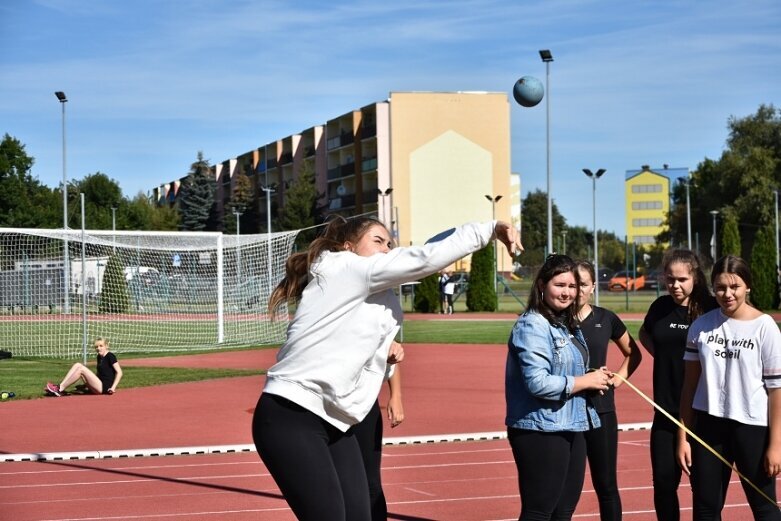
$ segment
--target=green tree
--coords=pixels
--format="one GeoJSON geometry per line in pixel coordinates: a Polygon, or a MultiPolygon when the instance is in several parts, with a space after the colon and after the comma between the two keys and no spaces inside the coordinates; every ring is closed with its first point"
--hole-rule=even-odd
{"type": "Polygon", "coordinates": [[[211,173],[209,162],[203,158],[203,152],[199,151],[197,157],[197,161],[191,165],[191,169],[181,188],[182,192],[179,207],[181,215],[181,225],[182,230],[199,231],[210,229],[215,229],[215,193],[216,183],[211,173]]]}
{"type": "Polygon", "coordinates": [[[752,303],[758,308],[764,310],[771,309],[776,300],[777,282],[777,273],[775,265],[775,241],[774,236],[775,228],[770,226],[763,226],[757,234],[750,264],[753,282],[751,296],[752,303]]]}
{"type": "Polygon", "coordinates": [[[180,229],[180,213],[175,207],[171,207],[166,204],[158,205],[151,201],[143,192],[139,192],[131,201],[123,199],[116,212],[118,230],[124,229],[152,231],[175,231],[180,229]]]}
{"type": "Polygon", "coordinates": [[[494,283],[494,243],[492,240],[486,247],[472,254],[470,266],[469,283],[466,298],[466,303],[468,311],[496,311],[497,299],[494,283]]]}
{"type": "MultiPolygon", "coordinates": [[[[704,159],[692,173],[690,184],[692,231],[702,237],[711,237],[711,219],[709,211],[730,208],[734,210],[743,252],[750,257],[758,228],[773,219],[774,211],[773,189],[781,185],[781,112],[772,105],[760,105],[755,114],[740,118],[731,115],[728,121],[729,134],[726,143],[726,147],[719,159],[704,159]]],[[[686,230],[685,185],[679,184],[673,192],[672,226],[674,230],[686,230]]]]}
{"type": "MultiPolygon", "coordinates": [[[[529,193],[523,201],[522,208],[522,240],[525,250],[521,261],[526,265],[541,265],[545,259],[547,244],[547,194],[540,190],[529,193]]],[[[553,237],[560,237],[562,231],[567,230],[566,221],[554,203],[552,209],[553,231],[553,237]]],[[[554,249],[556,244],[554,240],[554,249]]]]}
{"type": "MultiPolygon", "coordinates": [[[[86,176],[80,180],[74,180],[72,185],[77,192],[84,194],[86,229],[112,229],[112,207],[117,208],[123,199],[122,192],[118,182],[109,178],[105,173],[98,172],[86,176]]],[[[77,227],[81,227],[81,216],[80,211],[75,220],[77,227]]]]}
{"type": "Polygon", "coordinates": [[[435,273],[421,280],[419,284],[414,286],[414,307],[415,311],[423,313],[436,313],[439,309],[439,284],[438,282],[439,274],[435,273]]]}
{"type": "Polygon", "coordinates": [[[257,216],[252,217],[253,205],[253,201],[255,198],[252,182],[246,173],[242,172],[237,175],[235,184],[231,193],[231,200],[225,205],[223,223],[224,221],[223,231],[227,234],[236,234],[236,217],[234,210],[238,211],[241,214],[239,218],[240,233],[253,233],[257,232],[257,216]]]}
{"type": "Polygon", "coordinates": [[[741,245],[740,236],[737,218],[734,211],[730,208],[724,210],[724,217],[722,231],[722,255],[730,255],[741,256],[741,245]]]}
{"type": "Polygon", "coordinates": [[[316,231],[311,228],[315,225],[318,212],[317,202],[320,196],[316,190],[313,170],[310,162],[304,162],[297,177],[284,192],[284,204],[281,209],[278,222],[280,229],[285,230],[310,229],[302,231],[296,239],[296,244],[300,247],[307,244],[314,239],[316,231]]]}
{"type": "Polygon", "coordinates": [[[99,304],[99,313],[123,313],[128,311],[130,307],[130,302],[127,283],[124,272],[124,267],[119,255],[112,255],[109,259],[103,277],[103,282],[99,304]]]}
{"type": "Polygon", "coordinates": [[[6,134],[0,144],[0,226],[10,227],[51,228],[57,228],[62,226],[62,205],[57,193],[42,185],[30,172],[35,159],[27,155],[24,145],[18,140],[6,134]]]}

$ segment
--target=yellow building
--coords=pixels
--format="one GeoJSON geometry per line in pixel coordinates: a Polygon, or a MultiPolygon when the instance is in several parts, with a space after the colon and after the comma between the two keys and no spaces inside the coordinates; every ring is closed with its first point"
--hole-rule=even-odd
{"type": "Polygon", "coordinates": [[[628,242],[640,245],[652,245],[656,243],[656,237],[667,229],[671,198],[671,185],[672,179],[688,175],[688,168],[668,168],[666,164],[662,169],[652,169],[646,164],[639,170],[627,170],[625,179],[626,223],[627,238],[628,242]]]}
{"type": "MultiPolygon", "coordinates": [[[[468,92],[392,92],[387,100],[350,111],[300,133],[278,139],[213,166],[217,186],[217,205],[220,216],[231,211],[230,202],[238,173],[245,173],[253,182],[258,212],[258,222],[250,224],[248,233],[266,231],[266,207],[272,207],[272,231],[274,227],[275,209],[285,205],[285,193],[306,163],[314,172],[317,191],[324,196],[318,203],[328,209],[325,213],[337,213],[347,216],[374,212],[389,227],[400,245],[421,244],[439,232],[464,222],[489,220],[493,217],[510,222],[513,199],[510,177],[510,107],[506,93],[468,92]],[[262,190],[272,187],[273,193],[262,190]]],[[[176,200],[168,191],[175,183],[167,183],[154,191],[159,203],[176,200]]],[[[512,263],[503,248],[499,248],[499,271],[511,271],[512,263]]]]}

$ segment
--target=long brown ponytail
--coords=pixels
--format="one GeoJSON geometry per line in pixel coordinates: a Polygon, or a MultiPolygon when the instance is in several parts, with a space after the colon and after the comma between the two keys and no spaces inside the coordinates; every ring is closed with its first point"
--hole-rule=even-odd
{"type": "Polygon", "coordinates": [[[269,311],[274,319],[279,307],[285,302],[299,300],[308,282],[308,275],[310,266],[323,252],[328,251],[334,252],[343,251],[345,242],[357,242],[366,232],[369,228],[375,225],[385,226],[380,221],[373,217],[361,216],[347,220],[341,216],[334,216],[329,221],[321,235],[312,241],[306,251],[292,254],[287,260],[285,266],[286,274],[273,291],[269,300],[269,311]]]}

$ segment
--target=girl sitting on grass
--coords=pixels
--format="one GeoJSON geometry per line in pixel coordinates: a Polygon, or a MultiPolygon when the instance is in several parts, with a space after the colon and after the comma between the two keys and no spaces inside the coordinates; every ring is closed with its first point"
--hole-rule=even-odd
{"type": "Polygon", "coordinates": [[[122,377],[123,373],[116,357],[109,349],[109,341],[104,338],[97,338],[94,343],[94,347],[97,353],[97,374],[93,373],[88,367],[80,363],[76,363],[72,366],[59,385],[48,382],[44,390],[50,396],[62,396],[69,386],[81,380],[93,394],[106,394],[110,395],[114,393],[122,377]]]}

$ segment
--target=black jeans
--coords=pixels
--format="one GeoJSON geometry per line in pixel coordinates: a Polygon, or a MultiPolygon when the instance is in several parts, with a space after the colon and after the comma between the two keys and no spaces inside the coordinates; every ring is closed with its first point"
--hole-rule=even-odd
{"type": "MultiPolygon", "coordinates": [[[[680,521],[680,510],[677,490],[681,481],[682,471],[676,460],[676,448],[678,428],[674,423],[661,413],[656,412],[652,424],[650,438],[650,447],[654,493],[654,505],[658,521],[680,521]]],[[[678,416],[677,412],[672,416],[678,416]]]]}
{"type": "Polygon", "coordinates": [[[253,419],[253,440],[261,458],[276,482],[297,519],[304,521],[365,521],[370,519],[369,496],[366,474],[358,443],[351,431],[343,433],[314,414],[284,398],[263,392],[258,402],[253,419]]]}
{"type": "MultiPolygon", "coordinates": [[[[741,479],[741,483],[755,520],[781,520],[781,510],[776,506],[775,477],[768,477],[764,469],[764,458],[768,443],[768,428],[764,426],[747,425],[736,421],[712,416],[704,412],[696,411],[696,416],[694,432],[725,459],[736,466],[737,470],[761,490],[773,503],[764,498],[752,487],[741,479]]],[[[732,470],[707,449],[694,440],[690,440],[692,449],[693,520],[698,521],[720,520],[732,470]]]]}
{"type": "Polygon", "coordinates": [[[617,481],[617,445],[618,437],[616,411],[610,411],[599,414],[601,427],[584,432],[586,444],[588,462],[591,473],[591,478],[599,503],[601,521],[620,521],[622,517],[622,506],[617,481]]]}
{"type": "Polygon", "coordinates": [[[508,428],[508,437],[518,471],[518,477],[521,500],[521,510],[519,521],[546,521],[551,520],[562,521],[571,520],[580,497],[584,481],[586,461],[585,439],[582,432],[545,432],[508,428]]]}
{"type": "Polygon", "coordinates": [[[382,486],[381,475],[381,467],[383,423],[379,402],[376,402],[367,416],[361,423],[351,427],[360,448],[368,481],[372,521],[385,521],[387,517],[387,505],[382,486]]]}

